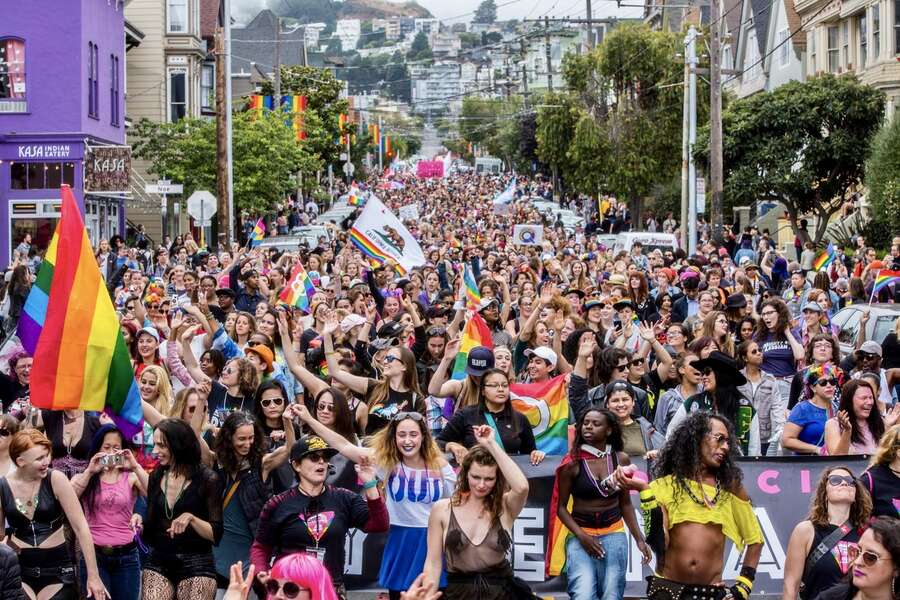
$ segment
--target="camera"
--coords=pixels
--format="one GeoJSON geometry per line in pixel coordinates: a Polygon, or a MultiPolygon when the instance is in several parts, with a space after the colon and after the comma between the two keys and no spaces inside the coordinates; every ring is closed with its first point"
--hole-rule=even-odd
{"type": "Polygon", "coordinates": [[[119,466],[123,464],[123,456],[120,454],[106,454],[100,458],[100,462],[101,466],[108,467],[119,466]]]}

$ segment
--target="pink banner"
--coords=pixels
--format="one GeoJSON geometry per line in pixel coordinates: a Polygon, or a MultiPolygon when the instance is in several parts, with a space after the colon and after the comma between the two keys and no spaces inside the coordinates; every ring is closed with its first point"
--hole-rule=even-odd
{"type": "Polygon", "coordinates": [[[444,174],[444,166],[443,161],[419,161],[417,164],[417,176],[421,178],[428,178],[432,177],[441,178],[444,174]]]}

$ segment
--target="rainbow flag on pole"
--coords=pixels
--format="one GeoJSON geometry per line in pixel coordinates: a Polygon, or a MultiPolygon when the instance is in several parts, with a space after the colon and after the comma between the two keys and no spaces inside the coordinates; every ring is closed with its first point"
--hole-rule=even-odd
{"type": "Polygon", "coordinates": [[[814,260],[813,265],[813,269],[816,271],[820,271],[828,267],[836,258],[836,252],[832,243],[829,243],[826,249],[819,253],[814,260]]]}
{"type": "Polygon", "coordinates": [[[292,116],[288,121],[288,125],[292,127],[296,140],[300,141],[307,138],[304,123],[304,114],[307,108],[307,97],[304,95],[292,95],[290,96],[282,96],[281,102],[292,116]]]}
{"type": "Polygon", "coordinates": [[[249,245],[251,248],[256,246],[260,242],[264,239],[266,230],[264,219],[260,218],[257,222],[250,236],[249,241],[249,245]]]}
{"type": "Polygon", "coordinates": [[[549,455],[564,455],[568,450],[568,428],[569,412],[568,389],[565,373],[545,382],[524,384],[512,384],[510,390],[511,398],[515,409],[526,416],[533,429],[537,448],[549,455]]]}
{"type": "Polygon", "coordinates": [[[459,351],[456,357],[452,373],[452,379],[457,380],[463,380],[466,376],[465,372],[468,354],[474,347],[483,346],[490,349],[493,349],[492,336],[490,330],[483,318],[476,311],[467,322],[463,331],[459,351]]]}
{"type": "Polygon", "coordinates": [[[282,291],[279,295],[279,304],[283,304],[298,308],[307,313],[310,312],[311,299],[315,293],[315,288],[308,273],[305,270],[302,264],[298,263],[294,270],[289,283],[282,291]]]}
{"type": "Polygon", "coordinates": [[[31,377],[31,402],[35,407],[54,410],[71,409],[109,412],[128,438],[140,430],[144,416],[131,362],[109,294],[96,266],[96,260],[79,211],[70,187],[64,184],[61,189],[62,203],[60,220],[18,324],[18,334],[25,350],[35,357],[31,377]]]}
{"type": "Polygon", "coordinates": [[[880,270],[876,277],[873,290],[873,294],[877,293],[889,285],[900,283],[900,271],[880,270]]]}
{"type": "Polygon", "coordinates": [[[466,304],[466,309],[478,311],[481,300],[481,296],[476,280],[475,282],[474,274],[470,266],[466,263],[464,270],[463,280],[465,288],[466,304]]]}

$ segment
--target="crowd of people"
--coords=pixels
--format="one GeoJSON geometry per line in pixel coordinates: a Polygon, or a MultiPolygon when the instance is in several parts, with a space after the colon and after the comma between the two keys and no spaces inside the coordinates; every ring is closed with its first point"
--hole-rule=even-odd
{"type": "MultiPolygon", "coordinates": [[[[0,521],[6,525],[6,545],[0,545],[0,598],[129,600],[281,598],[346,599],[345,566],[349,531],[386,534],[378,578],[390,599],[514,599],[535,597],[511,567],[512,529],[529,496],[529,469],[551,458],[537,444],[531,422],[513,407],[511,386],[564,378],[572,426],[569,448],[558,460],[551,513],[565,529],[565,579],[570,598],[623,598],[630,536],[647,562],[657,561],[646,591],[651,600],[750,598],[764,540],[736,458],[785,455],[872,456],[865,472],[830,465],[812,495],[809,516],[791,534],[784,574],[784,598],[900,599],[900,552],[900,320],[883,341],[866,339],[867,309],[851,352],[843,357],[831,317],[845,305],[897,300],[900,285],[872,292],[878,272],[900,266],[900,237],[881,258],[863,242],[815,273],[807,257],[781,252],[766,231],[729,229],[720,243],[702,226],[697,251],[605,247],[596,236],[620,228],[625,204],[572,201],[588,222],[583,229],[545,220],[529,199],[553,197],[549,182],[519,177],[516,198],[498,209],[491,200],[509,185],[506,179],[464,174],[441,180],[397,176],[393,186],[373,179],[367,187],[391,209],[417,202],[420,219],[404,223],[427,257],[424,265],[407,271],[391,260],[373,264],[351,241],[352,215],[312,248],[280,249],[249,242],[216,252],[199,246],[189,234],[155,247],[144,237],[132,246],[119,237],[100,243],[95,253],[130,353],[144,411],[143,429],[132,438],[104,414],[33,407],[29,392],[32,358],[8,341],[8,372],[0,377],[0,521]],[[278,301],[297,264],[302,264],[315,289],[306,311],[278,301]],[[467,349],[463,373],[453,373],[466,321],[481,319],[491,343],[467,349]],[[513,224],[544,223],[542,242],[520,247],[511,243],[513,224]],[[724,582],[726,539],[744,552],[737,580],[724,582]],[[634,459],[652,465],[650,482],[636,476],[634,459]],[[478,291],[465,288],[470,272],[478,291]]],[[[4,330],[13,333],[39,263],[18,252],[6,273],[4,330]]],[[[284,234],[299,213],[319,212],[315,204],[272,217],[268,232],[284,234]]],[[[671,217],[645,219],[646,226],[674,232],[678,224],[671,217]]]]}

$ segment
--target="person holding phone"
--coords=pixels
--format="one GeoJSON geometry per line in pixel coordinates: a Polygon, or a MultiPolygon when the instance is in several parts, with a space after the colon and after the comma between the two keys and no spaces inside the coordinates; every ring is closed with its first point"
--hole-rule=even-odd
{"type": "MultiPolygon", "coordinates": [[[[87,521],[92,533],[100,579],[115,600],[139,600],[141,576],[137,538],[142,526],[142,515],[133,511],[136,497],[147,495],[148,474],[138,463],[124,434],[115,425],[103,425],[93,437],[88,469],[72,478],[72,485],[81,502],[87,521]]],[[[86,580],[86,566],[83,557],[81,563],[81,582],[86,580]]]]}

